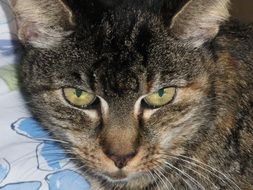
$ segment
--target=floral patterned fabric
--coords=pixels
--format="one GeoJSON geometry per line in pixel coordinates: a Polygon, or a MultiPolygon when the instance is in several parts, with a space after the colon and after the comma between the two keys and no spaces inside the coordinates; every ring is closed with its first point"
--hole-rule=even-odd
{"type": "Polygon", "coordinates": [[[20,59],[21,49],[16,40],[16,30],[14,17],[11,11],[7,0],[0,0],[0,190],[89,190],[89,183],[80,174],[77,168],[75,168],[70,159],[66,157],[63,149],[61,149],[57,143],[51,140],[47,132],[43,130],[39,123],[32,118],[29,112],[26,108],[26,103],[23,99],[19,91],[16,70],[20,59]]]}

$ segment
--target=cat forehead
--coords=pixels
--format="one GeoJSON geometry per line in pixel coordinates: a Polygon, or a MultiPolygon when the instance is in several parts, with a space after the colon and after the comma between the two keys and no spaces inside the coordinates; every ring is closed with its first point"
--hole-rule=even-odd
{"type": "Polygon", "coordinates": [[[122,91],[135,90],[139,87],[139,83],[145,81],[147,82],[158,75],[160,76],[160,82],[172,78],[189,75],[194,67],[198,67],[195,58],[201,58],[201,54],[198,52],[191,52],[184,48],[178,46],[172,39],[165,35],[164,37],[151,34],[148,33],[149,28],[145,28],[145,31],[139,31],[139,36],[135,39],[131,41],[131,44],[124,42],[127,37],[123,32],[121,37],[116,35],[111,38],[107,36],[100,37],[95,34],[91,37],[94,39],[89,39],[85,36],[77,34],[66,42],[64,46],[54,51],[43,52],[38,56],[35,57],[37,64],[42,66],[39,68],[46,68],[50,71],[55,72],[56,70],[63,76],[67,76],[72,73],[77,73],[80,75],[84,75],[93,81],[93,76],[97,77],[97,81],[104,85],[107,81],[106,85],[116,89],[122,88],[122,91]],[[199,56],[194,56],[195,53],[199,56]]]}
{"type": "Polygon", "coordinates": [[[43,51],[40,55],[35,57],[37,64],[45,66],[39,68],[44,68],[54,73],[57,71],[55,75],[49,74],[57,78],[66,79],[68,85],[75,85],[71,77],[67,77],[72,73],[84,76],[87,84],[91,86],[95,81],[101,84],[104,90],[113,93],[123,92],[128,95],[131,92],[137,92],[142,86],[139,84],[147,83],[156,77],[158,83],[187,77],[193,74],[192,70],[196,65],[192,58],[195,57],[200,58],[198,51],[198,56],[194,56],[195,52],[190,51],[169,35],[168,29],[157,16],[147,12],[130,11],[126,10],[125,12],[105,15],[100,24],[86,27],[81,26],[56,49],[43,51]]]}

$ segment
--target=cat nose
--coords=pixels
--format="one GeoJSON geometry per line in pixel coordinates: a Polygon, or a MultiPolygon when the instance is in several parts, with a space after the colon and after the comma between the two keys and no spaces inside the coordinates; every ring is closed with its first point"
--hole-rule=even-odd
{"type": "Polygon", "coordinates": [[[136,153],[137,152],[132,152],[128,154],[124,155],[117,155],[109,152],[105,152],[105,153],[110,159],[114,161],[115,166],[119,168],[120,169],[124,168],[131,159],[135,157],[136,153]]]}

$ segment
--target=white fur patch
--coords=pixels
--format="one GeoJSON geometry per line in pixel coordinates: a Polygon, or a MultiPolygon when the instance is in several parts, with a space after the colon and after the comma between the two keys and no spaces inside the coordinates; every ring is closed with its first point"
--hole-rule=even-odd
{"type": "Polygon", "coordinates": [[[107,102],[101,97],[99,97],[101,104],[102,115],[103,114],[105,116],[109,115],[109,106],[107,102]]]}
{"type": "MultiPolygon", "coordinates": [[[[134,115],[136,119],[137,119],[140,113],[141,107],[141,102],[146,95],[142,96],[136,101],[134,108],[134,115]]],[[[144,110],[143,112],[143,116],[144,120],[146,120],[150,119],[150,118],[155,112],[159,110],[160,109],[154,109],[152,110],[144,110]]]]}
{"type": "Polygon", "coordinates": [[[146,96],[141,96],[136,102],[134,106],[134,115],[136,119],[137,119],[140,113],[141,105],[141,103],[142,99],[146,96]]]}
{"type": "Polygon", "coordinates": [[[83,110],[84,113],[89,117],[90,117],[91,120],[97,120],[99,117],[98,112],[95,110],[83,110]]]}

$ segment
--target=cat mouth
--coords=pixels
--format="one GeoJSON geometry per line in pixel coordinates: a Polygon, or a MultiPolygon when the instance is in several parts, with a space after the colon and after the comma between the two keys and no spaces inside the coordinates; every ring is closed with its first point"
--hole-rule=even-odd
{"type": "Polygon", "coordinates": [[[124,171],[120,170],[114,173],[108,174],[107,173],[106,177],[109,178],[110,181],[115,182],[121,182],[126,181],[124,182],[128,181],[128,176],[124,171]]]}
{"type": "Polygon", "coordinates": [[[128,173],[122,170],[119,170],[119,171],[112,173],[108,173],[103,175],[107,180],[113,183],[121,183],[128,182],[132,179],[134,178],[138,178],[138,176],[142,175],[140,174],[136,174],[138,173],[132,174],[126,174],[128,173]]]}

